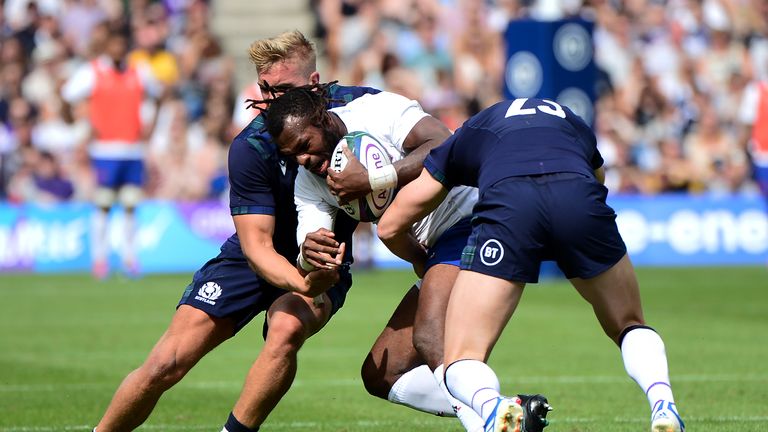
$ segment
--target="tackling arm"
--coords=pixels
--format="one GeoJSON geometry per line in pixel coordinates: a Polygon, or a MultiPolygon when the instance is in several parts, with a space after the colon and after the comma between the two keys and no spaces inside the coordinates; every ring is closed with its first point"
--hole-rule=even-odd
{"type": "Polygon", "coordinates": [[[272,215],[258,214],[235,215],[233,219],[243,252],[246,257],[251,268],[258,274],[271,284],[277,287],[307,295],[315,295],[325,291],[326,287],[322,288],[310,286],[309,281],[299,273],[294,264],[278,253],[274,248],[272,240],[276,218],[272,215]]]}
{"type": "Polygon", "coordinates": [[[378,224],[377,232],[380,239],[395,255],[412,263],[417,272],[422,268],[426,257],[426,252],[413,236],[410,229],[415,222],[423,218],[440,205],[450,191],[431,176],[427,170],[423,169],[421,175],[400,190],[392,204],[388,207],[378,224]]]}

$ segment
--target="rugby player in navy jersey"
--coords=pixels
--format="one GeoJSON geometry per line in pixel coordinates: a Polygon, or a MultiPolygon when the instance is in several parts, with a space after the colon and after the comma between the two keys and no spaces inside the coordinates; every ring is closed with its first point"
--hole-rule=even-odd
{"type": "Polygon", "coordinates": [[[518,99],[499,103],[470,118],[452,137],[429,153],[420,177],[403,188],[378,224],[378,235],[390,248],[398,248],[411,223],[438,206],[453,186],[478,186],[480,198],[473,212],[472,233],[463,254],[461,268],[450,297],[445,326],[445,384],[452,395],[472,407],[486,422],[486,431],[541,431],[547,424],[548,403],[542,395],[509,397],[501,396],[498,378],[486,361],[519,302],[526,283],[537,283],[541,261],[554,260],[582,297],[590,303],[605,334],[620,347],[625,369],[647,396],[651,409],[651,430],[655,432],[684,432],[684,424],[678,414],[670,384],[664,343],[658,334],[645,324],[636,276],[615,222],[615,212],[606,203],[607,190],[603,185],[603,160],[597,148],[595,136],[586,124],[569,109],[547,99],[518,99]]]}
{"type": "MultiPolygon", "coordinates": [[[[202,266],[184,292],[169,327],[156,344],[143,364],[124,379],[95,430],[99,432],[130,431],[140,426],[149,416],[162,394],[178,382],[203,356],[234,335],[261,312],[266,312],[264,331],[265,343],[246,379],[242,392],[223,429],[230,432],[255,431],[291,386],[297,367],[297,352],[308,337],[320,330],[342,305],[351,282],[348,266],[352,250],[341,247],[339,253],[344,264],[333,270],[318,270],[305,275],[296,270],[295,261],[299,251],[295,241],[297,218],[292,194],[298,165],[279,156],[270,137],[263,129],[263,117],[259,116],[234,139],[229,152],[230,206],[236,232],[222,245],[220,254],[202,266]]],[[[300,32],[288,32],[274,38],[256,41],[251,47],[251,56],[265,89],[279,90],[318,82],[314,47],[300,32]]],[[[332,86],[333,99],[341,103],[378,90],[368,88],[332,86]]],[[[349,244],[356,222],[348,218],[339,220],[334,234],[339,241],[349,244]]]]}

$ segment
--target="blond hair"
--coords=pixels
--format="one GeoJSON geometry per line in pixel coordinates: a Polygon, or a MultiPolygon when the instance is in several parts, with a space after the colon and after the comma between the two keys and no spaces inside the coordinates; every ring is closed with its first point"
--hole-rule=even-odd
{"type": "Polygon", "coordinates": [[[272,38],[262,39],[256,41],[252,43],[249,49],[249,56],[257,71],[260,74],[264,73],[277,63],[295,59],[307,76],[308,76],[316,70],[316,54],[314,45],[298,30],[294,30],[282,33],[272,38]]]}

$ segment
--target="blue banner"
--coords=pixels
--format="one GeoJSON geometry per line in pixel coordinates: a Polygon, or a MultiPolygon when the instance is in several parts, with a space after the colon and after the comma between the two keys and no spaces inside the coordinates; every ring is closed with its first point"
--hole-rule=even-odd
{"type": "Polygon", "coordinates": [[[596,77],[596,67],[594,62],[592,34],[594,26],[592,22],[581,19],[574,19],[542,22],[526,19],[510,21],[505,34],[506,58],[504,96],[508,99],[536,97],[551,99],[563,105],[567,106],[589,124],[594,123],[594,109],[596,77]]]}
{"type": "Polygon", "coordinates": [[[633,262],[638,265],[671,266],[714,265],[768,265],[768,215],[765,202],[761,197],[752,197],[664,195],[649,197],[627,197],[617,196],[609,198],[609,204],[617,211],[617,222],[633,262]]]}
{"type": "MultiPolygon", "coordinates": [[[[677,195],[664,195],[649,197],[627,196],[610,196],[609,203],[617,212],[617,222],[634,264],[642,266],[763,265],[768,264],[768,213],[765,202],[759,197],[736,196],[716,197],[677,195]]],[[[91,224],[95,208],[85,204],[69,204],[52,207],[0,204],[0,272],[60,272],[89,271],[91,267],[91,224]]],[[[235,231],[228,207],[220,203],[185,204],[165,202],[147,202],[137,209],[137,228],[134,240],[142,272],[185,272],[197,270],[204,262],[218,254],[219,246],[235,231]]],[[[119,253],[124,245],[123,231],[124,213],[118,209],[111,214],[108,226],[111,264],[116,268],[120,266],[119,253]]],[[[381,267],[408,267],[392,254],[375,238],[371,248],[375,265],[381,267]]]]}
{"type": "MultiPolygon", "coordinates": [[[[608,202],[617,213],[617,223],[633,263],[637,266],[695,266],[718,265],[768,265],[768,210],[763,198],[756,196],[725,196],[721,197],[677,195],[643,196],[610,196],[608,202]]],[[[386,267],[407,266],[389,252],[384,245],[377,241],[374,248],[375,264],[386,267]]],[[[542,273],[558,273],[554,266],[549,263],[542,267],[542,273]]]]}
{"type": "MultiPolygon", "coordinates": [[[[91,271],[92,217],[96,210],[89,204],[65,204],[52,207],[46,206],[0,204],[0,272],[7,271],[36,272],[91,271]]],[[[228,207],[218,203],[184,204],[164,202],[148,202],[137,208],[134,242],[141,271],[146,273],[190,271],[196,269],[206,261],[216,255],[221,244],[234,230],[228,207]]],[[[124,213],[119,208],[110,214],[107,226],[110,267],[117,269],[121,268],[120,253],[125,244],[124,227],[124,213]]]]}

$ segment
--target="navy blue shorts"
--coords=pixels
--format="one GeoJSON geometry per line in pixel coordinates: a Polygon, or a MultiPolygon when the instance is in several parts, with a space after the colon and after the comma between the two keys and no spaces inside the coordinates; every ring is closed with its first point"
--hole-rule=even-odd
{"type": "MultiPolygon", "coordinates": [[[[246,261],[216,257],[208,262],[194,274],[192,282],[188,285],[177,306],[186,304],[219,318],[230,318],[235,321],[235,334],[260,313],[267,310],[277,298],[290,292],[271,285],[258,276],[248,265],[246,261]]],[[[343,306],[347,294],[352,284],[350,269],[346,267],[341,270],[339,283],[327,291],[332,304],[331,316],[343,306]]],[[[266,337],[267,324],[265,319],[263,333],[266,337]]]]}
{"type": "Polygon", "coordinates": [[[567,278],[589,278],[599,275],[617,263],[627,252],[615,222],[616,214],[606,203],[607,189],[593,178],[574,173],[556,173],[537,176],[512,177],[499,181],[482,193],[474,210],[473,230],[463,254],[461,268],[513,281],[537,283],[542,261],[554,260],[567,278]]]}
{"type": "Polygon", "coordinates": [[[143,185],[144,181],[145,170],[143,161],[139,159],[135,160],[121,160],[99,159],[92,159],[92,165],[96,174],[98,185],[103,187],[116,189],[126,185],[132,185],[139,186],[143,185]]]}
{"type": "Polygon", "coordinates": [[[452,226],[442,233],[433,246],[429,248],[425,271],[437,264],[445,264],[459,266],[461,261],[462,252],[472,231],[471,216],[458,221],[452,226]]]}

